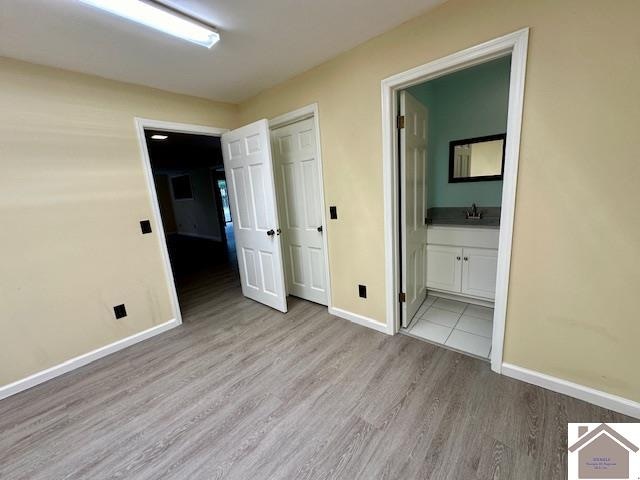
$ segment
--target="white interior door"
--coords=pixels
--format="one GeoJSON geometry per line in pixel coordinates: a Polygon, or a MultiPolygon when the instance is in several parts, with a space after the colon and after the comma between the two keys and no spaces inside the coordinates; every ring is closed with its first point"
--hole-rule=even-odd
{"type": "Polygon", "coordinates": [[[323,239],[323,207],[321,198],[317,149],[315,134],[315,121],[313,117],[272,130],[271,134],[276,176],[276,183],[283,228],[282,242],[288,292],[293,295],[327,306],[327,277],[323,239]]]}
{"type": "Polygon", "coordinates": [[[404,127],[400,131],[400,167],[402,263],[402,290],[405,294],[405,301],[403,305],[403,326],[408,326],[426,296],[426,262],[427,236],[426,221],[427,157],[427,141],[428,113],[426,107],[405,91],[400,94],[400,113],[404,118],[404,127]]]}
{"type": "Polygon", "coordinates": [[[284,276],[281,249],[281,238],[279,229],[268,122],[264,119],[222,135],[222,150],[234,230],[242,290],[245,296],[284,312],[287,310],[284,276]]]}

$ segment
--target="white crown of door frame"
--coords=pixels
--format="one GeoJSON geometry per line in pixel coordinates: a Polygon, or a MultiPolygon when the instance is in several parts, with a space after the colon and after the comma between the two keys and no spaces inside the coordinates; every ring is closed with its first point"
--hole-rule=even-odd
{"type": "Polygon", "coordinates": [[[503,183],[496,290],[491,357],[491,369],[501,374],[503,355],[503,349],[512,243],[516,188],[522,119],[527,51],[529,30],[526,28],[486,42],[384,79],[381,83],[382,103],[383,186],[384,193],[385,249],[385,276],[387,283],[387,332],[394,335],[399,329],[400,305],[397,301],[399,289],[398,268],[399,257],[398,234],[397,170],[398,154],[396,146],[398,141],[396,125],[397,91],[468,67],[511,54],[511,63],[505,160],[503,183]]]}
{"type": "Polygon", "coordinates": [[[317,151],[318,167],[319,174],[318,176],[322,216],[324,257],[327,292],[328,311],[332,312],[331,277],[329,267],[328,240],[327,241],[328,233],[324,189],[323,165],[322,158],[322,151],[320,137],[320,123],[317,103],[313,103],[270,119],[269,124],[270,130],[313,117],[314,119],[315,138],[317,151]]]}
{"type": "Polygon", "coordinates": [[[139,142],[141,157],[151,203],[153,220],[156,227],[157,238],[163,260],[167,286],[170,293],[173,314],[179,325],[182,323],[181,313],[165,235],[159,205],[145,133],[145,129],[159,130],[168,132],[185,133],[215,136],[219,137],[229,130],[213,127],[191,124],[178,123],[135,117],[134,122],[139,142]]]}

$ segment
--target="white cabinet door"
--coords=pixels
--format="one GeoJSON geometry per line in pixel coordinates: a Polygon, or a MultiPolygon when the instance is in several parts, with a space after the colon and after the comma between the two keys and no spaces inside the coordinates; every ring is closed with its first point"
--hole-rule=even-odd
{"type": "Polygon", "coordinates": [[[314,117],[275,129],[271,132],[277,190],[282,222],[282,236],[284,260],[288,289],[288,293],[327,306],[327,279],[323,238],[324,232],[318,162],[314,123],[314,117]]]}
{"type": "Polygon", "coordinates": [[[497,250],[473,248],[464,248],[463,255],[462,293],[465,294],[494,300],[495,296],[497,265],[497,250]]]}
{"type": "Polygon", "coordinates": [[[425,223],[426,212],[427,162],[427,108],[404,90],[400,96],[401,115],[405,117],[405,126],[400,131],[401,218],[402,258],[402,289],[405,293],[405,303],[403,303],[403,326],[407,327],[426,297],[425,259],[425,247],[427,240],[427,227],[425,223]]]}
{"type": "Polygon", "coordinates": [[[223,134],[221,140],[225,172],[229,193],[242,291],[245,296],[284,312],[287,308],[277,210],[268,121],[262,120],[223,134]]]}
{"type": "Polygon", "coordinates": [[[459,293],[461,291],[462,277],[462,248],[458,247],[435,245],[427,245],[427,286],[430,288],[459,293]]]}

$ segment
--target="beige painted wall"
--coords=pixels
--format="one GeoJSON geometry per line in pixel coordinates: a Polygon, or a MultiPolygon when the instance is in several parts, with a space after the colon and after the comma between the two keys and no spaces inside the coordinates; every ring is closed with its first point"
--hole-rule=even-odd
{"type": "Polygon", "coordinates": [[[0,386],[172,319],[169,296],[156,235],[140,235],[139,220],[153,218],[134,123],[134,116],[228,128],[237,125],[237,107],[130,85],[0,58],[0,216],[2,223],[0,230],[0,386]],[[126,303],[129,317],[115,321],[112,306],[126,303]]]}
{"type": "Polygon", "coordinates": [[[328,236],[334,306],[383,321],[385,312],[383,249],[383,215],[380,80],[390,75],[527,26],[531,29],[505,349],[507,362],[640,401],[640,376],[637,371],[637,343],[640,336],[640,316],[636,299],[640,280],[640,164],[636,154],[640,149],[640,88],[640,31],[637,27],[640,5],[637,0],[619,0],[613,3],[596,0],[451,0],[440,7],[266,92],[241,104],[241,123],[272,116],[318,101],[327,205],[338,205],[339,221],[329,221],[328,236]],[[368,300],[357,298],[358,283],[368,285],[368,300]]]}
{"type": "Polygon", "coordinates": [[[505,351],[508,362],[640,401],[640,377],[636,371],[637,340],[640,336],[636,291],[640,283],[640,201],[637,127],[640,123],[640,53],[640,33],[635,25],[640,6],[636,0],[619,0],[614,3],[592,0],[450,0],[441,7],[251,99],[239,107],[216,103],[0,58],[0,201],[2,264],[0,286],[0,386],[170,319],[169,300],[156,237],[139,234],[138,220],[152,216],[133,124],[133,116],[228,127],[285,112],[319,101],[327,205],[338,205],[339,219],[327,225],[334,306],[384,321],[384,294],[380,79],[528,25],[531,31],[505,351]],[[113,321],[112,305],[126,303],[130,314],[125,320],[113,321]],[[359,282],[368,285],[368,300],[356,296],[359,282]]]}

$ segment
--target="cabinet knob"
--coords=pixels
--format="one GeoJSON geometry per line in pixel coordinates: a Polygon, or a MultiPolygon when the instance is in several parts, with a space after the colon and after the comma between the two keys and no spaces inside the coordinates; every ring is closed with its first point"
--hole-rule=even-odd
{"type": "Polygon", "coordinates": [[[460,258],[462,257],[458,256],[455,258],[459,261],[462,259],[460,258]]]}
{"type": "Polygon", "coordinates": [[[468,257],[464,257],[464,261],[468,261],[468,257]]]}

